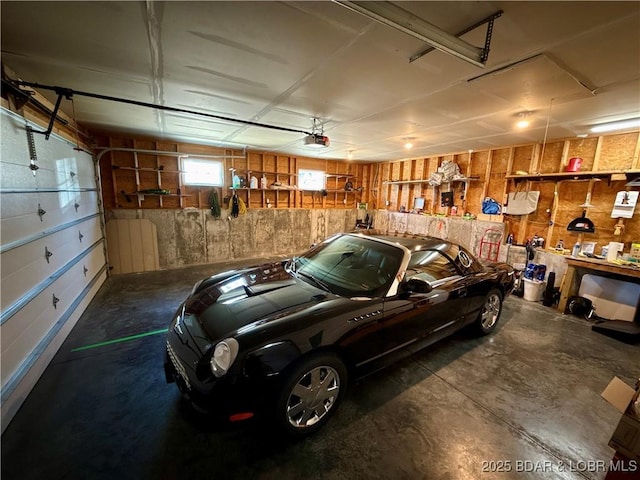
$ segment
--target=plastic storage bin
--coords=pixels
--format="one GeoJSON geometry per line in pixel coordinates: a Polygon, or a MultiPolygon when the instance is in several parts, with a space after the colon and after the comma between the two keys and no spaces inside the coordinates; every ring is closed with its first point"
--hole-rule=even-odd
{"type": "Polygon", "coordinates": [[[523,296],[525,300],[532,301],[536,302],[541,300],[546,286],[546,282],[542,281],[530,280],[526,278],[523,278],[524,284],[524,294],[523,296]]]}

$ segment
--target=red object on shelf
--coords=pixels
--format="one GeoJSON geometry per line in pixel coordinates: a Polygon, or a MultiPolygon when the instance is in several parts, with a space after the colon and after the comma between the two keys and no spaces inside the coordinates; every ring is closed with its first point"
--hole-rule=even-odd
{"type": "Polygon", "coordinates": [[[566,172],[576,172],[580,170],[583,160],[582,158],[578,157],[574,157],[570,159],[568,164],[565,169],[566,172]]]}
{"type": "Polygon", "coordinates": [[[486,260],[494,262],[497,262],[503,235],[502,231],[497,229],[486,229],[480,243],[479,258],[482,260],[486,260]]]}

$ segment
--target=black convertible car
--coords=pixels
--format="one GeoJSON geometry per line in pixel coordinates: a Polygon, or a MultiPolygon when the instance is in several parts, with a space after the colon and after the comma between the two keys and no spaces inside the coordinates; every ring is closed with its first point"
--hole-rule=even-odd
{"type": "Polygon", "coordinates": [[[505,264],[482,265],[464,248],[445,240],[421,236],[393,235],[367,230],[361,232],[336,235],[313,247],[303,255],[290,260],[220,273],[198,282],[171,322],[166,343],[165,371],[168,383],[175,381],[185,396],[196,406],[234,421],[247,419],[264,412],[287,432],[296,435],[305,435],[318,430],[336,409],[345,392],[348,381],[375,371],[470,324],[480,334],[490,334],[500,317],[503,299],[514,286],[513,268],[505,264]]]}

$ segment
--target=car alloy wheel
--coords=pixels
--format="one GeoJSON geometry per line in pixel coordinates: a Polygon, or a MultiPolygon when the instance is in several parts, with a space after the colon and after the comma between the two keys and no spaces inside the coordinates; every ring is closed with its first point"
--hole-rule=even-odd
{"type": "Polygon", "coordinates": [[[493,330],[500,316],[502,307],[502,294],[496,289],[492,289],[487,295],[478,320],[478,328],[481,334],[488,334],[493,330]]]}
{"type": "Polygon", "coordinates": [[[314,355],[304,360],[288,375],[281,392],[278,410],[284,415],[283,422],[285,430],[294,435],[305,435],[315,432],[326,422],[336,409],[339,402],[343,396],[347,380],[347,371],[341,360],[333,354],[327,353],[314,355]]]}
{"type": "Polygon", "coordinates": [[[307,427],[315,424],[325,416],[333,406],[338,396],[340,388],[339,376],[335,370],[328,366],[319,366],[306,373],[297,383],[289,396],[287,404],[287,415],[289,423],[295,427],[307,427]]]}

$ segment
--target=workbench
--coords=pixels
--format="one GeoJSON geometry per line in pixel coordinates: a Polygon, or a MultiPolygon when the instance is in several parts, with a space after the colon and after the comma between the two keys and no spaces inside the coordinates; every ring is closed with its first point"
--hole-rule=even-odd
{"type": "MultiPolygon", "coordinates": [[[[558,306],[558,310],[564,314],[568,300],[571,296],[578,295],[579,289],[583,274],[591,274],[613,278],[624,281],[640,284],[640,267],[620,265],[603,260],[588,258],[582,258],[567,257],[565,260],[567,264],[567,270],[562,282],[560,298],[558,306]]],[[[599,331],[606,329],[610,329],[619,332],[636,336],[640,334],[640,297],[636,305],[633,322],[618,320],[612,320],[595,325],[593,329],[599,331]]]]}

